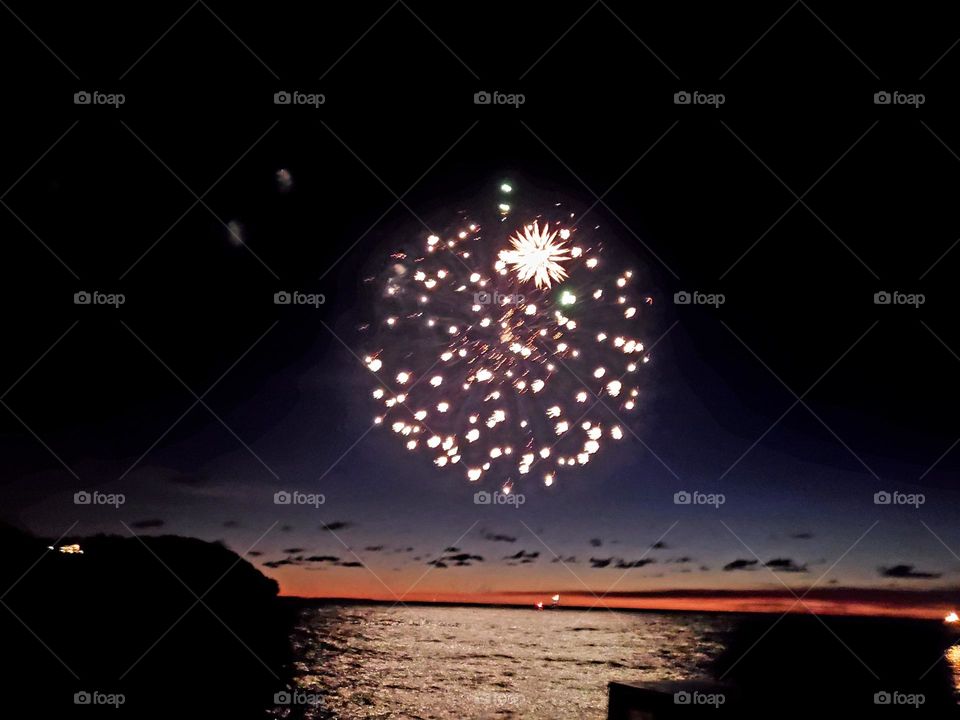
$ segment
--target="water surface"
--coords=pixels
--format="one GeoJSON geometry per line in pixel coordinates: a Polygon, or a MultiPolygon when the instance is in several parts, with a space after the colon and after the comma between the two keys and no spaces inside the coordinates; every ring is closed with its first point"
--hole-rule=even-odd
{"type": "Polygon", "coordinates": [[[302,690],[322,696],[324,705],[306,711],[309,718],[567,718],[606,718],[607,683],[613,680],[634,681],[686,679],[707,676],[710,665],[723,648],[722,641],[732,621],[725,617],[579,610],[542,611],[480,607],[396,606],[322,606],[302,609],[294,636],[297,682],[302,690]]]}

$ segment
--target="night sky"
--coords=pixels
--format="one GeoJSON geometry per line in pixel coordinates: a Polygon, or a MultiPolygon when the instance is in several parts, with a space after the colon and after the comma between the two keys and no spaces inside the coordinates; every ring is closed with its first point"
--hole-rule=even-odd
{"type": "Polygon", "coordinates": [[[416,3],[359,3],[331,15],[283,5],[267,16],[212,2],[147,9],[125,5],[67,9],[55,24],[42,8],[15,2],[0,30],[8,124],[0,179],[4,338],[0,364],[0,521],[52,539],[106,533],[176,534],[224,541],[295,595],[386,599],[527,602],[561,592],[582,602],[664,607],[789,607],[785,586],[806,589],[833,611],[941,613],[960,584],[958,502],[960,332],[955,324],[960,146],[953,98],[960,51],[939,7],[907,20],[893,10],[845,14],[823,2],[744,9],[641,8],[618,2],[576,5],[489,3],[474,11],[416,3]],[[654,299],[642,327],[651,355],[626,438],[553,486],[518,480],[523,506],[477,506],[473,493],[498,487],[441,471],[371,423],[375,410],[358,327],[376,318],[378,298],[362,280],[383,267],[397,243],[418,242],[462,211],[489,211],[505,181],[520,195],[586,212],[654,299]],[[274,105],[273,94],[283,90],[325,94],[322,107],[274,105]],[[75,105],[72,95],[83,90],[125,94],[122,107],[75,105]],[[474,105],[480,90],[525,94],[523,107],[474,105]],[[76,505],[74,493],[93,490],[125,496],[121,507],[76,505]],[[319,308],[275,305],[275,292],[323,293],[319,308]],[[674,104],[675,92],[724,93],[721,107],[674,104]],[[124,294],[120,308],[74,304],[80,291],[124,294]],[[924,93],[923,106],[876,105],[875,92],[924,93]],[[322,493],[320,507],[276,505],[275,492],[322,493]],[[679,491],[723,494],[720,508],[675,504],[679,491]],[[675,304],[680,291],[724,294],[721,307],[675,304]],[[924,295],[921,307],[875,304],[882,291],[924,295]],[[876,492],[923,494],[920,506],[875,504],[876,492]]]}

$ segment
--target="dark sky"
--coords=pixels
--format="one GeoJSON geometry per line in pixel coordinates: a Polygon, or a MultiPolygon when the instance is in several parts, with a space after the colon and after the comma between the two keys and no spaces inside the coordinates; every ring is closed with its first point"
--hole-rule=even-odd
{"type": "Polygon", "coordinates": [[[289,593],[396,597],[412,587],[431,596],[567,589],[782,588],[780,583],[928,589],[956,586],[960,568],[957,514],[959,333],[955,322],[960,151],[953,97],[960,50],[942,56],[956,39],[935,8],[915,17],[872,9],[868,15],[817,4],[747,9],[639,8],[627,3],[577,5],[489,3],[474,9],[366,2],[315,16],[293,6],[249,13],[224,2],[148,10],[124,5],[51,13],[15,2],[0,35],[7,109],[2,179],[4,351],[0,357],[0,519],[36,533],[167,532],[222,540],[241,553],[252,546],[289,593]],[[473,485],[405,451],[383,430],[370,431],[369,375],[342,342],[361,353],[356,327],[376,314],[376,298],[361,281],[399,242],[416,241],[460,210],[485,211],[505,178],[523,195],[587,210],[611,245],[636,268],[654,302],[644,333],[658,344],[644,376],[643,403],[624,442],[557,486],[517,485],[527,501],[519,508],[475,506],[473,485]],[[275,306],[274,292],[296,289],[326,296],[320,309],[275,306]],[[120,509],[75,506],[73,493],[92,489],[126,496],[120,509]],[[272,495],[281,489],[324,494],[320,508],[277,507],[272,495]],[[472,94],[483,89],[525,94],[523,107],[476,106],[472,94]],[[274,105],[275,91],[324,92],[321,108],[274,105]],[[73,295],[83,290],[125,295],[121,308],[74,305],[73,295]],[[721,509],[675,505],[675,492],[724,493],[721,509]],[[124,93],[121,108],[74,105],[74,92],[124,93]],[[922,107],[875,105],[874,92],[924,93],[922,107]],[[675,305],[675,292],[723,293],[720,308],[675,305]],[[674,92],[724,93],[720,107],[674,105],[674,92]],[[878,291],[924,294],[922,307],[876,305],[878,291]],[[875,505],[880,491],[924,494],[921,507],[875,505]]]}

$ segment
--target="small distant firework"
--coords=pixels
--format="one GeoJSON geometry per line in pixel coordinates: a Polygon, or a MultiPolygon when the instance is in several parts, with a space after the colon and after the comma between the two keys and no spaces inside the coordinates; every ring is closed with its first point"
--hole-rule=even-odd
{"type": "MultiPolygon", "coordinates": [[[[368,280],[381,295],[376,309],[383,314],[370,327],[370,351],[363,361],[378,378],[371,388],[372,398],[383,408],[373,422],[391,428],[409,450],[426,452],[440,469],[458,468],[471,482],[490,476],[509,493],[515,480],[531,474],[552,486],[559,472],[586,466],[605,439],[622,440],[625,430],[604,405],[617,415],[636,409],[639,393],[637,372],[649,359],[638,335],[643,311],[653,301],[636,293],[636,279],[631,269],[615,267],[604,257],[602,243],[591,231],[576,227],[574,215],[555,207],[515,223],[510,205],[500,202],[495,218],[484,224],[464,216],[443,235],[430,234],[415,245],[391,254],[385,272],[368,280]]],[[[514,187],[504,182],[500,193],[513,193],[514,187]]]]}
{"type": "Polygon", "coordinates": [[[244,227],[238,220],[232,220],[227,223],[226,228],[229,242],[236,246],[241,246],[245,243],[244,234],[244,227]]]}
{"type": "Polygon", "coordinates": [[[285,193],[291,191],[293,184],[292,174],[286,168],[282,168],[276,171],[275,176],[277,188],[280,192],[285,193]]]}

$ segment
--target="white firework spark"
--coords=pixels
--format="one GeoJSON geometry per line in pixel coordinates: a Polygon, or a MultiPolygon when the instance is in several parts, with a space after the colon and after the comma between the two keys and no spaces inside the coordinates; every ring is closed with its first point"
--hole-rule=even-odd
{"type": "Polygon", "coordinates": [[[547,225],[541,230],[537,221],[525,227],[522,234],[518,231],[515,237],[509,239],[514,249],[501,251],[499,258],[513,268],[522,283],[532,279],[537,288],[545,287],[550,288],[553,282],[561,283],[569,275],[559,263],[569,261],[571,257],[566,257],[570,252],[563,242],[553,242],[559,231],[550,232],[547,225]]]}

